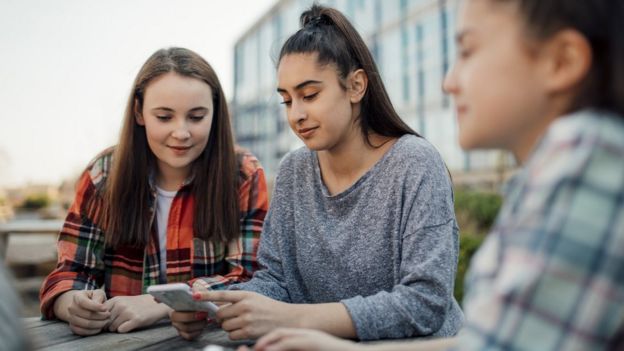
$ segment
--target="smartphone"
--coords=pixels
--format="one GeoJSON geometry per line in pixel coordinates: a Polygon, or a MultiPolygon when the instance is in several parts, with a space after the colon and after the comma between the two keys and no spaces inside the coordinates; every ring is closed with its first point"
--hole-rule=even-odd
{"type": "Polygon", "coordinates": [[[147,292],[159,301],[166,304],[173,309],[180,312],[206,311],[211,318],[215,318],[218,306],[211,302],[207,301],[197,301],[193,299],[191,287],[184,283],[172,283],[170,284],[151,285],[147,288],[147,292]]]}

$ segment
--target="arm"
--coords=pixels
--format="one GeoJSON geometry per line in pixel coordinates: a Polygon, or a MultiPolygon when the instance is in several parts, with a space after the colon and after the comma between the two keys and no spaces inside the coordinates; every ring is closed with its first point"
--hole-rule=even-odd
{"type": "Polygon", "coordinates": [[[242,183],[239,189],[239,202],[241,217],[241,235],[235,240],[228,243],[225,260],[228,266],[228,273],[224,275],[218,275],[193,279],[188,283],[192,286],[207,289],[219,290],[233,284],[244,282],[250,279],[259,266],[257,259],[257,253],[264,220],[268,207],[268,197],[265,176],[262,168],[256,168],[254,172],[242,183]]]}
{"type": "Polygon", "coordinates": [[[468,281],[470,290],[464,302],[468,322],[460,334],[460,344],[468,350],[502,348],[548,350],[572,348],[585,349],[608,349],[614,346],[617,330],[622,330],[624,310],[622,302],[624,291],[622,257],[624,238],[624,207],[620,199],[624,191],[624,175],[620,158],[610,151],[588,153],[586,147],[571,148],[569,143],[533,161],[523,173],[528,179],[514,188],[501,211],[498,223],[472,261],[468,281]]]}
{"type": "MultiPolygon", "coordinates": [[[[436,351],[447,350],[458,344],[456,338],[447,338],[417,341],[386,342],[366,344],[340,339],[318,331],[309,329],[296,329],[280,328],[260,338],[254,346],[254,350],[258,351],[271,350],[293,350],[306,351],[329,350],[358,351],[436,351]]],[[[249,350],[248,348],[243,348],[238,351],[244,351],[249,350]]]]}
{"type": "Polygon", "coordinates": [[[422,162],[427,170],[410,172],[401,180],[405,188],[403,206],[400,210],[402,225],[399,235],[401,252],[399,270],[396,285],[389,291],[382,291],[370,296],[357,296],[340,301],[346,306],[355,327],[359,340],[374,340],[384,338],[401,338],[417,336],[453,336],[461,326],[463,317],[460,308],[452,295],[458,256],[458,232],[454,214],[451,185],[443,163],[438,156],[429,160],[423,158],[422,162]]]}
{"type": "MultiPolygon", "coordinates": [[[[280,242],[285,234],[291,232],[290,227],[293,222],[290,201],[283,188],[283,183],[281,178],[289,176],[282,171],[283,164],[276,178],[274,191],[271,206],[265,219],[259,246],[258,259],[261,269],[255,272],[253,277],[250,281],[231,286],[231,290],[243,290],[256,292],[276,300],[288,302],[290,299],[283,276],[280,242]]],[[[283,163],[287,163],[286,159],[283,163]]]]}
{"type": "Polygon", "coordinates": [[[57,246],[58,256],[57,268],[51,272],[45,280],[40,291],[41,311],[44,318],[49,319],[60,317],[56,315],[55,303],[60,295],[71,290],[91,290],[99,288],[103,284],[104,268],[103,260],[104,240],[104,234],[94,221],[95,214],[101,210],[101,201],[87,169],[82,175],[78,182],[75,200],[70,209],[58,238],[57,246]]]}

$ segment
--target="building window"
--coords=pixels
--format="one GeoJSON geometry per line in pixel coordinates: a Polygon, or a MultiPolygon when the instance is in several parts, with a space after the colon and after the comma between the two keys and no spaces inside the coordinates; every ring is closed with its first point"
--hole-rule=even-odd
{"type": "MultiPolygon", "coordinates": [[[[449,28],[448,19],[448,12],[445,0],[439,0],[440,10],[440,32],[442,55],[442,63],[441,67],[443,80],[449,68],[449,47],[448,32],[449,28]]],[[[450,104],[450,99],[448,94],[442,94],[442,108],[448,108],[450,104]]]]}

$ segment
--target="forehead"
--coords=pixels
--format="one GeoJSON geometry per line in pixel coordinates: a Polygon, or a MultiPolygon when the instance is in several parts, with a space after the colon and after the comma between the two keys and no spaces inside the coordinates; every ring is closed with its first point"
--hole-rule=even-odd
{"type": "Polygon", "coordinates": [[[174,103],[178,102],[185,103],[207,103],[212,102],[212,89],[207,83],[200,79],[181,75],[174,72],[170,72],[153,79],[147,86],[145,92],[145,103],[174,103]]]}
{"type": "Polygon", "coordinates": [[[521,27],[520,17],[516,1],[484,0],[463,0],[460,5],[457,23],[457,31],[460,35],[465,32],[472,34],[490,36],[496,36],[502,34],[508,34],[507,31],[512,31],[517,32],[521,27]]]}
{"type": "Polygon", "coordinates": [[[324,64],[322,65],[318,63],[318,53],[295,53],[282,56],[278,66],[277,73],[278,87],[285,89],[290,89],[303,82],[309,80],[326,80],[333,76],[337,77],[337,72],[334,64],[324,64]]]}

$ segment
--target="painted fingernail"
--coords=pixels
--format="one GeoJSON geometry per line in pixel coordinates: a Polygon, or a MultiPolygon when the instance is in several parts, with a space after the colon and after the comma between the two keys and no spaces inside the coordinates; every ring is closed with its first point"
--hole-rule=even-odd
{"type": "Polygon", "coordinates": [[[195,315],[195,319],[198,320],[205,320],[208,316],[207,312],[197,312],[195,315]]]}
{"type": "Polygon", "coordinates": [[[201,300],[202,296],[201,293],[195,292],[192,296],[194,300],[201,300]]]}

